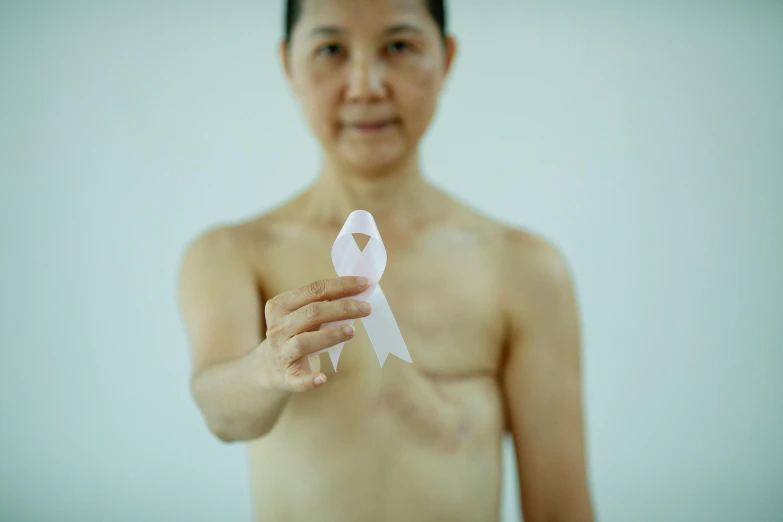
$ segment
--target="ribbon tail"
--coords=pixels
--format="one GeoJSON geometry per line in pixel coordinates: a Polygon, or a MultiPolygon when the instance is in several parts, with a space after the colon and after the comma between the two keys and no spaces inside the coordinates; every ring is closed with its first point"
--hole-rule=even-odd
{"type": "Polygon", "coordinates": [[[314,355],[319,355],[325,352],[328,352],[331,361],[335,372],[337,371],[337,366],[341,352],[344,346],[344,342],[338,344],[314,353],[314,355]]]}
{"type": "Polygon", "coordinates": [[[373,307],[371,315],[361,319],[367,333],[379,359],[380,365],[382,368],[388,354],[392,354],[404,361],[413,363],[389,304],[380,286],[377,286],[370,300],[373,307]]]}
{"type": "MultiPolygon", "coordinates": [[[[314,353],[314,355],[319,355],[325,352],[328,352],[331,361],[335,372],[337,371],[337,366],[341,352],[344,346],[345,342],[342,342],[333,346],[326,348],[314,353]]],[[[328,323],[324,323],[320,326],[319,331],[334,326],[351,324],[355,321],[351,319],[349,320],[337,321],[328,323]]]]}
{"type": "Polygon", "coordinates": [[[344,345],[344,342],[327,349],[331,361],[333,366],[334,371],[337,372],[337,367],[340,355],[344,345]]]}

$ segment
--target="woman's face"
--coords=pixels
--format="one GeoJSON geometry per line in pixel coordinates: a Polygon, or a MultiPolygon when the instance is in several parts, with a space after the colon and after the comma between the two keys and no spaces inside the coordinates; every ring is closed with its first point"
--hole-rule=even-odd
{"type": "Polygon", "coordinates": [[[451,38],[444,44],[436,24],[426,8],[424,0],[302,0],[301,16],[292,34],[290,46],[282,45],[281,51],[287,75],[307,122],[328,155],[338,162],[360,169],[377,170],[399,163],[414,153],[434,114],[439,94],[453,58],[455,45],[451,38]]]}

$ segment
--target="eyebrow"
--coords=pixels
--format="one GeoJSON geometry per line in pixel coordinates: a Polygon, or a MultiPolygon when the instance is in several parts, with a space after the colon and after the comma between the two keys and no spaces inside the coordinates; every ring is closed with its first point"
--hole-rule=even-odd
{"type": "Polygon", "coordinates": [[[386,35],[392,35],[400,33],[410,32],[421,33],[422,31],[419,27],[409,24],[398,24],[393,26],[392,26],[384,31],[386,35]]]}
{"type": "MultiPolygon", "coordinates": [[[[422,33],[422,30],[418,26],[402,23],[404,24],[397,24],[388,28],[384,31],[384,34],[391,35],[408,32],[422,33]]],[[[338,26],[327,25],[325,26],[320,26],[313,29],[310,33],[311,36],[325,35],[329,35],[331,36],[345,33],[344,29],[338,26]]]]}

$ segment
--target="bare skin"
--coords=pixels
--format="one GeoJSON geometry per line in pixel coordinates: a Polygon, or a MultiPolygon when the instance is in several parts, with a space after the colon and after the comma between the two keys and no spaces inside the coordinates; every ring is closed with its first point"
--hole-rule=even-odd
{"type": "Polygon", "coordinates": [[[209,429],[224,442],[248,442],[257,521],[498,521],[501,478],[501,436],[511,432],[516,448],[522,506],[526,522],[592,522],[592,513],[585,462],[579,323],[576,300],[566,262],[552,245],[531,233],[490,220],[428,184],[419,172],[418,143],[427,126],[455,49],[452,38],[442,42],[421,0],[308,0],[291,45],[281,45],[281,58],[291,85],[325,154],[320,177],[298,196],[266,213],[243,222],[214,227],[197,237],[186,249],[180,273],[180,306],[193,353],[192,393],[209,429]],[[331,245],[351,210],[365,209],[374,215],[389,258],[381,283],[414,363],[390,357],[381,369],[360,320],[350,334],[339,328],[319,330],[320,323],[366,316],[358,300],[334,301],[364,290],[353,277],[336,278],[330,256],[331,245]],[[335,373],[327,354],[310,355],[347,339],[335,373]]]}
{"type": "MultiPolygon", "coordinates": [[[[402,215],[377,222],[388,253],[388,266],[381,282],[414,361],[413,365],[391,357],[381,369],[360,321],[356,321],[356,334],[345,346],[335,374],[325,353],[309,375],[326,374],[326,384],[300,392],[282,390],[280,369],[270,361],[264,309],[268,299],[315,282],[335,279],[328,252],[343,222],[320,209],[312,190],[258,219],[209,231],[192,246],[184,268],[183,305],[194,344],[194,390],[213,429],[224,441],[248,440],[254,493],[259,521],[318,520],[405,520],[496,521],[499,515],[501,435],[507,430],[514,436],[526,520],[591,521],[584,462],[577,319],[570,284],[561,259],[550,245],[533,235],[492,222],[431,188],[426,198],[431,208],[411,220],[402,215]],[[218,381],[241,420],[222,419],[214,396],[209,400],[209,371],[232,359],[245,362],[247,383],[218,381]],[[280,402],[270,412],[243,393],[248,390],[280,402]],[[267,411],[265,425],[253,425],[253,412],[267,411]]],[[[319,301],[317,291],[326,291],[327,284],[315,286],[312,302],[319,301]]]]}

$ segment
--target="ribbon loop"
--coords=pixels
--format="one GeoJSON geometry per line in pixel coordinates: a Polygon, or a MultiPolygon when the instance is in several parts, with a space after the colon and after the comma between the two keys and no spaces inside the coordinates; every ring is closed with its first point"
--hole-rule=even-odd
{"type": "MultiPolygon", "coordinates": [[[[370,283],[368,289],[357,295],[338,299],[354,299],[367,301],[372,304],[372,312],[369,317],[361,318],[382,368],[390,353],[407,362],[413,363],[389,304],[379,284],[386,267],[387,255],[374,219],[368,211],[356,210],[349,215],[333,244],[331,252],[333,264],[338,276],[362,276],[368,278],[370,283]],[[370,238],[363,251],[359,249],[353,237],[354,232],[364,234],[370,238]]],[[[335,371],[344,343],[337,344],[316,353],[328,352],[335,371]]],[[[353,319],[322,324],[320,330],[340,325],[353,324],[353,319]]]]}

